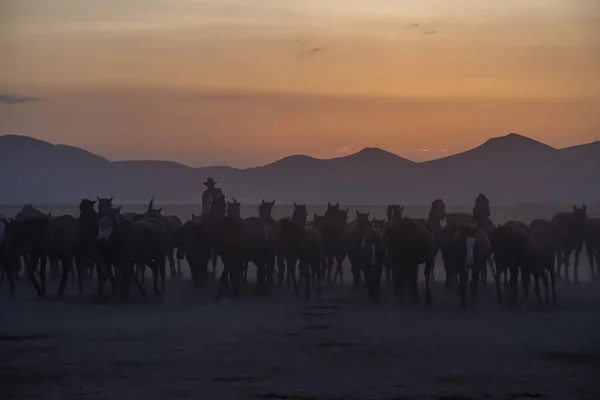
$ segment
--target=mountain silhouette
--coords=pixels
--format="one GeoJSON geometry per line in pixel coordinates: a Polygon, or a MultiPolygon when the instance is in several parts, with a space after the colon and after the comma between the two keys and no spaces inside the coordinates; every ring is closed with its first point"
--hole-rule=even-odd
{"type": "Polygon", "coordinates": [[[493,138],[468,151],[432,161],[417,163],[378,148],[366,148],[354,154],[330,159],[319,159],[303,155],[293,155],[263,166],[243,169],[220,166],[194,168],[170,161],[111,161],[82,149],[64,145],[56,145],[25,136],[11,135],[0,136],[0,178],[3,183],[0,198],[1,204],[42,203],[77,204],[81,198],[94,198],[98,196],[114,196],[119,203],[144,202],[152,195],[160,202],[198,203],[204,187],[202,183],[210,175],[218,181],[228,197],[234,196],[246,204],[266,199],[275,199],[280,203],[299,202],[319,205],[327,201],[351,204],[383,204],[392,203],[415,204],[428,203],[436,198],[443,198],[448,204],[471,204],[478,193],[483,192],[496,203],[526,202],[547,203],[571,203],[598,202],[600,198],[600,144],[596,142],[563,149],[557,149],[522,135],[512,133],[505,136],[493,138]]]}

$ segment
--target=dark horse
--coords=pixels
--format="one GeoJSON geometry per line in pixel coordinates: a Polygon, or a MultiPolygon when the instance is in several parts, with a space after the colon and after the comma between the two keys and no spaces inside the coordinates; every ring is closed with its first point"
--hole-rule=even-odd
{"type": "Polygon", "coordinates": [[[348,209],[341,210],[339,203],[335,204],[328,203],[324,216],[317,216],[315,213],[313,224],[321,231],[324,255],[325,259],[325,266],[328,283],[335,283],[339,274],[342,285],[343,283],[343,262],[346,257],[346,249],[344,241],[344,235],[347,223],[348,215],[348,209]],[[332,273],[334,262],[336,263],[336,270],[332,278],[332,273]]]}
{"type": "Polygon", "coordinates": [[[369,297],[374,302],[378,302],[380,298],[380,289],[386,253],[385,240],[385,220],[378,221],[374,219],[371,225],[363,233],[362,237],[361,250],[363,274],[369,297]]]}
{"type": "Polygon", "coordinates": [[[433,267],[436,250],[435,239],[431,230],[419,223],[409,218],[405,217],[388,227],[386,234],[386,246],[388,250],[388,255],[392,264],[392,276],[394,284],[394,290],[397,295],[401,294],[404,283],[408,286],[411,298],[416,304],[419,300],[418,285],[418,269],[421,264],[425,264],[424,274],[425,278],[426,301],[428,305],[432,303],[430,286],[431,272],[433,267]]]}
{"type": "Polygon", "coordinates": [[[524,270],[526,258],[520,256],[519,249],[523,247],[523,241],[528,246],[534,246],[534,237],[530,228],[521,222],[517,221],[510,221],[505,224],[498,226],[490,238],[496,266],[495,279],[498,303],[502,302],[502,292],[500,286],[501,273],[505,274],[510,273],[510,281],[509,285],[510,293],[510,305],[516,305],[518,298],[518,285],[519,269],[524,270]]]}
{"type": "Polygon", "coordinates": [[[557,273],[560,280],[560,268],[563,264],[565,268],[564,279],[570,283],[569,269],[569,265],[571,253],[575,252],[574,269],[574,281],[579,282],[578,271],[580,256],[586,236],[588,225],[588,218],[585,204],[580,208],[574,205],[572,212],[558,212],[551,220],[554,232],[554,247],[557,259],[557,273]]]}
{"type": "Polygon", "coordinates": [[[487,262],[491,253],[491,245],[487,236],[483,230],[479,229],[476,223],[458,226],[455,236],[452,240],[452,253],[455,272],[458,278],[460,293],[460,303],[462,308],[466,307],[466,289],[470,280],[470,289],[472,297],[476,300],[477,296],[478,284],[484,269],[486,269],[487,262]],[[469,278],[469,271],[471,275],[469,278]]]}
{"type": "Polygon", "coordinates": [[[364,267],[363,262],[362,245],[364,232],[372,225],[369,219],[369,213],[361,213],[356,209],[356,220],[347,225],[344,234],[344,241],[346,248],[346,252],[350,262],[353,279],[353,287],[356,288],[361,284],[361,276],[364,267]]]}
{"type": "MultiPolygon", "coordinates": [[[[288,229],[284,236],[284,231],[281,232],[282,236],[279,244],[277,257],[278,275],[278,279],[280,283],[283,283],[286,269],[287,269],[287,283],[289,284],[292,277],[295,273],[296,265],[302,254],[298,253],[299,246],[294,246],[294,242],[290,242],[289,238],[291,233],[301,230],[287,226],[288,229]]],[[[298,226],[304,227],[307,223],[307,217],[308,213],[306,205],[299,205],[294,202],[294,209],[291,218],[291,222],[298,226]]],[[[321,245],[321,239],[319,234],[319,245],[321,245]]]]}
{"type": "MultiPolygon", "coordinates": [[[[288,255],[293,255],[298,257],[299,262],[300,282],[304,282],[306,299],[310,296],[310,288],[311,276],[315,278],[314,280],[317,286],[317,292],[320,297],[321,293],[321,266],[324,256],[321,238],[321,233],[318,228],[312,225],[305,225],[291,219],[286,219],[280,220],[281,228],[280,236],[288,255]]],[[[288,265],[290,275],[296,296],[298,296],[298,287],[295,274],[295,267],[296,259],[294,259],[294,266],[288,265]]]]}

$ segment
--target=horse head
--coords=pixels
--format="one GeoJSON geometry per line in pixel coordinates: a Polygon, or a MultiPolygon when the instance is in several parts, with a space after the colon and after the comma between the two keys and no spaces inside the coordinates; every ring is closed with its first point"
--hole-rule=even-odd
{"type": "Polygon", "coordinates": [[[259,207],[259,217],[262,219],[272,219],[272,211],[275,204],[275,199],[271,202],[267,202],[263,199],[259,207]]]}

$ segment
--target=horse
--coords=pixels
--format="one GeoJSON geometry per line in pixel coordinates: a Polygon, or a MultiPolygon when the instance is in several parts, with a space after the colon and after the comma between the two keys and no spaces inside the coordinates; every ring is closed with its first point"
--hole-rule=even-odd
{"type": "MultiPolygon", "coordinates": [[[[385,222],[386,229],[393,224],[399,222],[403,217],[404,207],[396,204],[392,204],[387,206],[386,213],[386,224],[385,222]]],[[[386,254],[384,264],[386,278],[386,282],[390,282],[391,280],[392,263],[391,263],[386,249],[386,254]]]]}
{"type": "Polygon", "coordinates": [[[534,245],[534,238],[533,233],[529,227],[523,223],[518,221],[510,221],[502,225],[498,225],[490,239],[494,256],[496,268],[495,278],[497,297],[498,302],[502,303],[502,293],[500,289],[500,277],[503,272],[505,275],[505,286],[506,284],[506,275],[510,271],[510,280],[509,284],[510,294],[510,305],[516,305],[518,298],[518,283],[519,269],[526,268],[523,264],[524,258],[518,256],[517,250],[521,241],[525,241],[530,245],[534,245]]]}
{"type": "Polygon", "coordinates": [[[362,247],[363,235],[370,226],[369,213],[361,213],[356,209],[356,220],[347,225],[344,234],[344,241],[346,248],[346,252],[351,265],[351,271],[353,278],[353,287],[356,288],[361,284],[361,275],[363,268],[363,262],[362,247]]]}
{"type": "Polygon", "coordinates": [[[363,233],[361,242],[362,270],[369,297],[374,302],[378,302],[380,298],[380,288],[386,254],[385,239],[385,220],[379,220],[373,219],[371,226],[366,229],[363,233]]]}
{"type": "Polygon", "coordinates": [[[551,221],[553,227],[554,235],[555,252],[558,261],[557,268],[557,272],[559,279],[561,278],[560,267],[564,264],[565,274],[564,279],[570,283],[569,268],[569,264],[571,253],[575,252],[574,269],[574,281],[579,282],[578,271],[580,256],[586,236],[588,225],[588,218],[585,204],[580,208],[573,205],[573,212],[560,212],[555,214],[551,221]]]}
{"type": "Polygon", "coordinates": [[[339,274],[342,286],[343,284],[343,262],[346,257],[346,249],[344,239],[344,235],[348,218],[348,209],[341,210],[339,203],[333,204],[327,202],[327,208],[324,215],[320,217],[314,214],[313,224],[321,231],[323,244],[325,261],[324,266],[329,284],[335,283],[339,274]],[[336,270],[332,281],[332,272],[334,261],[336,264],[336,270]]]}
{"type": "MultiPolygon", "coordinates": [[[[279,244],[277,259],[278,275],[278,279],[279,283],[283,283],[286,269],[287,269],[287,283],[289,284],[293,273],[295,276],[295,271],[296,265],[301,255],[296,251],[298,247],[291,246],[288,240],[282,236],[282,239],[279,244]]],[[[294,209],[290,221],[299,226],[306,226],[308,213],[306,205],[301,205],[294,203],[294,209]]],[[[321,244],[321,238],[319,237],[320,246],[321,244]]],[[[282,222],[286,219],[279,221],[282,222]]]]}
{"type": "Polygon", "coordinates": [[[434,263],[434,259],[436,250],[435,239],[432,232],[428,228],[408,217],[405,217],[388,227],[386,234],[386,245],[392,266],[392,277],[394,285],[394,291],[397,296],[401,294],[404,283],[408,285],[411,299],[415,303],[419,303],[419,295],[417,278],[418,274],[418,269],[421,264],[425,264],[424,274],[425,278],[426,301],[428,305],[432,303],[430,285],[431,271],[434,263]]]}
{"type": "Polygon", "coordinates": [[[78,222],[80,234],[80,261],[87,271],[93,271],[93,268],[98,261],[97,246],[98,225],[99,215],[94,208],[96,201],[86,199],[82,199],[79,206],[79,217],[78,222]]]}
{"type": "Polygon", "coordinates": [[[534,279],[535,289],[539,308],[543,307],[540,295],[539,281],[542,280],[545,290],[545,295],[546,305],[550,304],[549,295],[549,276],[552,290],[553,305],[556,305],[555,272],[555,252],[551,243],[541,241],[533,243],[521,236],[516,239],[515,248],[517,263],[522,266],[522,284],[524,295],[522,303],[526,302],[528,298],[530,279],[533,274],[534,279]]]}
{"type": "MultiPolygon", "coordinates": [[[[306,298],[310,298],[310,288],[311,274],[316,283],[318,296],[321,296],[321,266],[323,259],[323,248],[321,238],[321,233],[318,228],[313,225],[306,225],[292,219],[286,218],[280,221],[281,227],[281,237],[282,243],[284,243],[289,255],[297,255],[299,261],[300,281],[304,281],[306,298]]],[[[293,284],[295,295],[298,296],[298,287],[295,275],[295,267],[292,267],[289,272],[293,284]]]]}
{"type": "Polygon", "coordinates": [[[146,217],[153,218],[160,221],[164,225],[165,233],[167,238],[166,257],[169,263],[170,269],[170,275],[171,279],[183,276],[180,259],[181,258],[177,257],[177,271],[175,268],[175,264],[174,253],[177,247],[177,244],[174,238],[175,234],[182,225],[182,221],[176,216],[172,215],[162,216],[162,207],[159,209],[154,208],[154,198],[151,199],[145,214],[146,217]]]}
{"type": "Polygon", "coordinates": [[[102,216],[112,216],[113,214],[113,207],[112,200],[113,202],[113,197],[107,198],[103,198],[97,197],[98,211],[99,215],[102,216]]]}
{"type": "Polygon", "coordinates": [[[454,261],[455,274],[458,278],[460,293],[460,303],[462,308],[466,307],[466,289],[470,279],[470,291],[473,298],[477,299],[477,287],[491,253],[491,244],[485,232],[474,223],[458,226],[457,231],[452,241],[452,254],[454,261]],[[471,272],[471,277],[469,280],[469,272],[471,272]]]}
{"type": "Polygon", "coordinates": [[[261,294],[268,295],[269,290],[272,285],[273,279],[273,274],[279,237],[279,226],[271,216],[275,201],[267,202],[263,199],[259,207],[259,216],[244,219],[241,224],[241,233],[244,241],[242,247],[244,258],[243,262],[252,262],[257,268],[257,294],[261,294]]]}

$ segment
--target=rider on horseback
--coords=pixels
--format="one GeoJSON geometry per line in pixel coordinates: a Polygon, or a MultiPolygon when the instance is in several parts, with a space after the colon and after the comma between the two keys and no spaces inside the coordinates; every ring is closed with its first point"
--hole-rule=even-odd
{"type": "Polygon", "coordinates": [[[216,197],[223,197],[224,195],[221,189],[216,187],[217,182],[210,176],[204,184],[207,188],[202,195],[202,214],[207,215],[210,209],[211,204],[216,197]]]}

